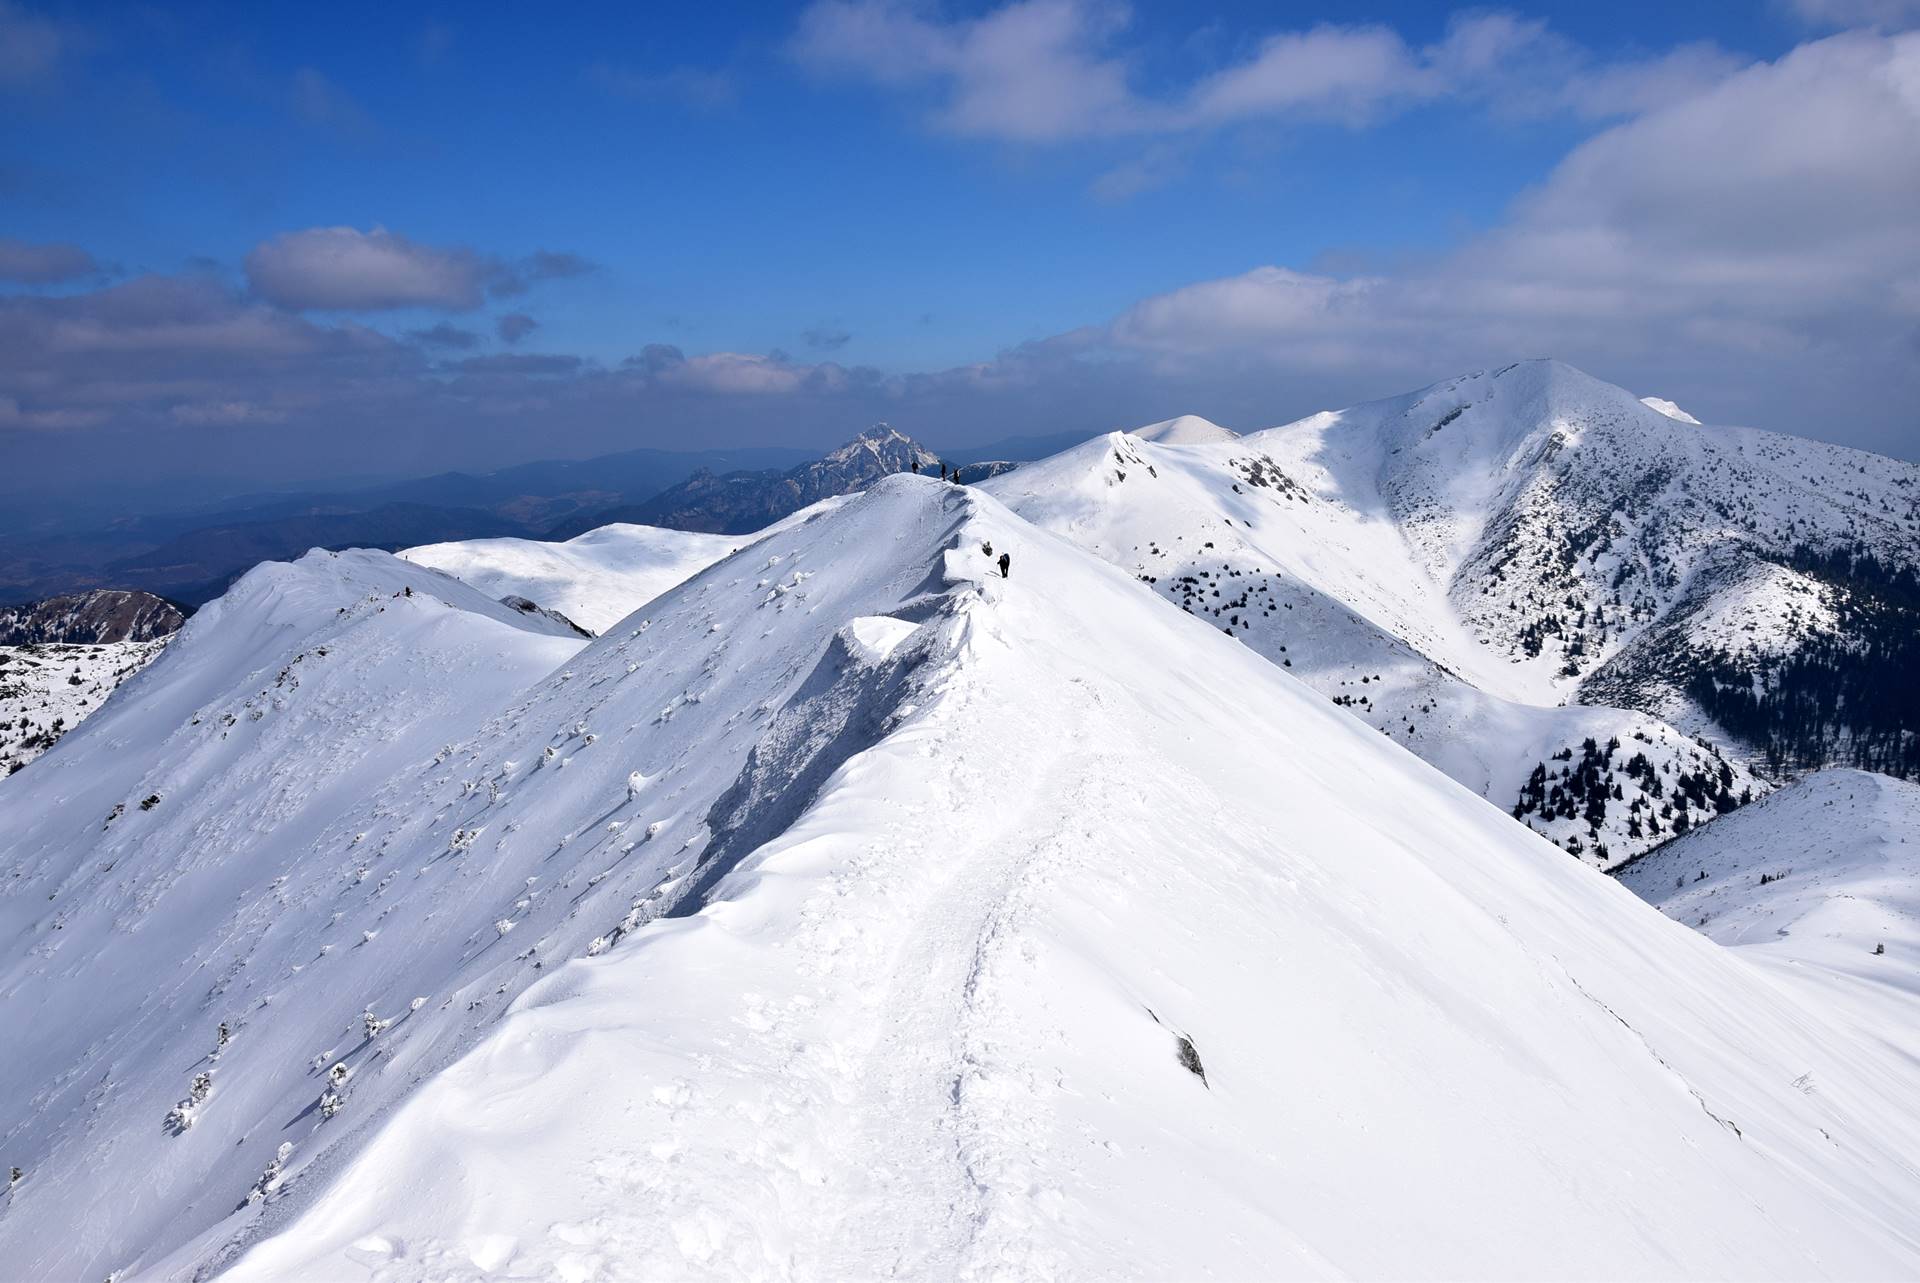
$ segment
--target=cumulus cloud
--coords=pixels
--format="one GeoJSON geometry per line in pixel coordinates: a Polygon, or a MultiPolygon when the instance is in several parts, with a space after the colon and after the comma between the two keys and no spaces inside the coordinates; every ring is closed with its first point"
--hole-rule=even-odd
{"type": "Polygon", "coordinates": [[[1124,8],[1083,0],[1018,0],[977,18],[943,22],[891,0],[820,0],[804,11],[791,49],[802,64],[824,74],[850,75],[897,87],[928,85],[943,88],[947,99],[934,118],[941,127],[956,133],[1037,142],[1130,131],[1141,127],[1143,106],[1128,88],[1126,62],[1102,51],[1126,23],[1124,8]]]}
{"type": "Polygon", "coordinates": [[[812,371],[775,357],[731,352],[716,352],[684,359],[658,371],[655,378],[666,384],[720,394],[760,396],[798,393],[804,389],[812,371]]]}
{"type": "Polygon", "coordinates": [[[77,246],[65,243],[36,243],[0,236],[0,280],[28,284],[50,284],[96,275],[102,270],[93,256],[77,246]]]}
{"type": "Polygon", "coordinates": [[[474,310],[489,296],[521,295],[534,282],[578,276],[592,270],[592,263],[574,254],[542,251],[510,263],[465,249],[427,246],[377,226],[366,232],[350,227],[325,227],[287,233],[258,245],[245,257],[244,268],[253,291],[263,299],[293,310],[373,311],[415,307],[454,311],[474,310]]]}
{"type": "Polygon", "coordinates": [[[538,327],[538,321],[531,316],[521,313],[508,313],[499,317],[496,322],[496,332],[502,341],[509,344],[516,344],[538,327]]]}
{"type": "Polygon", "coordinates": [[[366,310],[420,307],[466,310],[480,306],[492,270],[484,259],[465,249],[440,249],[422,245],[377,226],[366,233],[350,227],[327,227],[287,233],[258,245],[245,257],[245,272],[254,291],[266,300],[291,309],[366,310]]]}
{"type": "MultiPolygon", "coordinates": [[[[820,73],[938,95],[932,122],[950,132],[1032,144],[1108,135],[1170,135],[1262,119],[1321,120],[1357,125],[1417,104],[1445,99],[1476,102],[1507,114],[1565,113],[1600,119],[1648,109],[1736,70],[1740,61],[1708,44],[1696,44],[1640,59],[1604,61],[1541,22],[1501,12],[1471,11],[1455,16],[1440,42],[1416,47],[1390,27],[1372,24],[1330,24],[1267,34],[1245,56],[1159,94],[1142,93],[1132,83],[1137,55],[1118,47],[1129,18],[1124,8],[1094,0],[1017,0],[978,17],[942,20],[899,0],[817,0],[802,15],[790,49],[801,64],[820,73]]],[[[1102,181],[1108,198],[1154,183],[1142,167],[1116,170],[1102,181]]]]}

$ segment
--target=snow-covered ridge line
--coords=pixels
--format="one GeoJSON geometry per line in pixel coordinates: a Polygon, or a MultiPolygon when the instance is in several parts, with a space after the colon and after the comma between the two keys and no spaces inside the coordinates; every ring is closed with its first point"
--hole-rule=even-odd
{"type": "MultiPolygon", "coordinates": [[[[706,817],[777,813],[751,852],[703,839],[667,870],[667,897],[704,885],[695,915],[652,918],[549,974],[465,1057],[411,1098],[302,1214],[234,1266],[235,1279],[616,1276],[638,1270],[678,1276],[1324,1275],[1900,1273],[1920,1262],[1910,1229],[1913,1063],[1793,1005],[1751,970],[1538,841],[1252,654],[986,499],[918,478],[893,478],[834,516],[795,562],[775,542],[721,564],[647,611],[642,639],[711,637],[695,695],[592,745],[573,739],[570,766],[517,786],[498,817],[587,810],[660,735],[720,736],[731,779],[675,758],[634,784],[631,799],[733,797],[706,817]],[[748,705],[736,660],[766,639],[791,665],[784,699],[748,705]]],[[[620,635],[608,636],[513,715],[512,740],[566,708],[607,729],[629,705],[620,635]]],[[[510,746],[489,732],[458,754],[488,762],[510,746]]]]}

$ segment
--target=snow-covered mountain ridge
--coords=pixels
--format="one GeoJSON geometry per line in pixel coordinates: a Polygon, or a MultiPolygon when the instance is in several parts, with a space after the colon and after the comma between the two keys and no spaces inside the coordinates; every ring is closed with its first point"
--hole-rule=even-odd
{"type": "MultiPolygon", "coordinates": [[[[1767,690],[1783,659],[1828,650],[1835,666],[1897,673],[1907,656],[1875,639],[1890,613],[1911,624],[1909,577],[1920,563],[1920,468],[1880,456],[1773,433],[1685,424],[1563,363],[1541,360],[1451,380],[1419,392],[1256,434],[1257,447],[1321,496],[1359,509],[1382,507],[1405,533],[1417,561],[1466,622],[1476,643],[1499,658],[1507,679],[1489,690],[1538,700],[1543,694],[1641,708],[1697,733],[1740,736],[1749,751],[1775,768],[1819,765],[1859,737],[1888,739],[1887,730],[1871,719],[1803,752],[1787,719],[1747,713],[1732,687],[1767,690]],[[1832,599],[1853,599],[1863,618],[1833,627],[1832,599]],[[1783,577],[1801,591],[1781,592],[1783,577]]],[[[1861,764],[1912,768],[1894,749],[1872,744],[1861,764]]],[[[1861,701],[1834,701],[1843,716],[1869,716],[1861,701]]]]}
{"type": "Polygon", "coordinates": [[[903,475],[725,558],[583,647],[451,580],[381,553],[315,557],[248,578],[88,725],[0,791],[0,824],[23,835],[0,906],[0,1014],[36,1036],[0,1067],[0,1158],[26,1169],[0,1216],[0,1254],[32,1276],[174,1278],[229,1265],[235,1278],[914,1276],[1902,1275],[1919,1268],[1917,1066],[1537,840],[1252,652],[977,491],[903,475]]]}
{"type": "MultiPolygon", "coordinates": [[[[1528,362],[1222,443],[1167,447],[1117,433],[988,484],[1016,510],[1131,571],[1175,604],[1210,619],[1464,783],[1585,858],[1610,866],[1768,788],[1749,768],[1787,766],[1768,735],[1737,736],[1688,695],[1716,676],[1715,714],[1735,700],[1727,673],[1796,664],[1821,647],[1881,671],[1899,662],[1898,613],[1855,606],[1853,626],[1828,568],[1801,569],[1810,549],[1874,548],[1873,575],[1920,558],[1914,468],[1878,457],[1759,432],[1689,426],[1559,362],[1528,362]]],[[[1898,731],[1875,725],[1880,766],[1899,749],[1898,731]]],[[[1897,700],[1848,714],[1898,724],[1897,700]]]]}

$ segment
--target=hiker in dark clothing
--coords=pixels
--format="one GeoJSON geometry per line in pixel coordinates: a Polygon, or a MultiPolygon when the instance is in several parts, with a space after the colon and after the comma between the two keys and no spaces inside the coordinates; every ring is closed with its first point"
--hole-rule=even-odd
{"type": "Polygon", "coordinates": [[[940,479],[943,481],[947,480],[947,469],[945,463],[941,462],[939,465],[940,469],[940,479]]]}
{"type": "Polygon", "coordinates": [[[998,563],[1003,579],[1009,577],[1010,555],[1002,551],[998,559],[998,563]]]}
{"type": "Polygon", "coordinates": [[[910,459],[910,467],[913,474],[917,475],[919,471],[919,465],[917,457],[910,459]]]}

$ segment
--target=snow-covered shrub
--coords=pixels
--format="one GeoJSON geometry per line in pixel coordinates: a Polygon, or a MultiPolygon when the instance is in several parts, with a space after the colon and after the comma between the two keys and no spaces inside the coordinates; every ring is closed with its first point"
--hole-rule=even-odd
{"type": "Polygon", "coordinates": [[[293,1149],[292,1142],[284,1142],[279,1146],[274,1158],[267,1164],[259,1178],[247,1194],[246,1200],[247,1204],[256,1204],[262,1201],[279,1187],[285,1164],[293,1149]]]}

